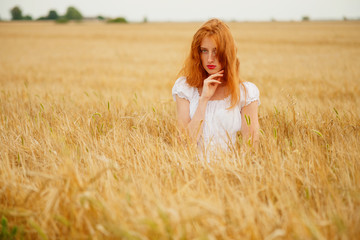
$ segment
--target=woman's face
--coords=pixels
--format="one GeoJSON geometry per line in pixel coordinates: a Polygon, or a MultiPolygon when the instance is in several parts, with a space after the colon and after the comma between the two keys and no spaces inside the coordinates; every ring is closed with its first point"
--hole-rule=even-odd
{"type": "Polygon", "coordinates": [[[218,59],[217,52],[217,47],[215,42],[212,38],[208,37],[205,37],[202,41],[200,45],[200,53],[202,65],[203,67],[209,75],[216,73],[222,69],[222,67],[218,59]]]}

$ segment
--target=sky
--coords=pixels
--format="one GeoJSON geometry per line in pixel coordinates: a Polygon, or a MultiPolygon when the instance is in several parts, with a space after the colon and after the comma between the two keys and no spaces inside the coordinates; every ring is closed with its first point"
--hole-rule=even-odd
{"type": "Polygon", "coordinates": [[[92,0],[0,0],[0,18],[3,20],[11,20],[10,9],[17,5],[21,8],[23,15],[30,15],[35,19],[48,14],[49,10],[56,10],[59,15],[64,15],[68,6],[75,6],[85,17],[95,17],[100,15],[106,17],[124,17],[129,21],[137,22],[143,20],[145,16],[150,21],[204,21],[208,19],[216,17],[226,21],[268,21],[272,19],[281,21],[300,20],[304,16],[308,16],[313,20],[339,20],[346,16],[349,19],[360,19],[360,0],[206,0],[113,0],[100,0],[96,1],[92,0]]]}

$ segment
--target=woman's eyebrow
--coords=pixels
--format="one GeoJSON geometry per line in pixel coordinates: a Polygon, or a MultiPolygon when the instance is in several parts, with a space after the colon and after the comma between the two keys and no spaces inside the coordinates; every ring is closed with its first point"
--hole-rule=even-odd
{"type": "MultiPolygon", "coordinates": [[[[207,49],[209,48],[205,47],[200,46],[201,49],[207,49]]],[[[212,49],[218,49],[216,47],[212,49]]]]}

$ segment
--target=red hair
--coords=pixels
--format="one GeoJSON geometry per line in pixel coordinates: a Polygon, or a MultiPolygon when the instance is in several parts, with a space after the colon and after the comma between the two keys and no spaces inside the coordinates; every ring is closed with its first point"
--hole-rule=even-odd
{"type": "Polygon", "coordinates": [[[242,83],[239,76],[239,67],[240,63],[236,55],[237,51],[233,37],[228,26],[220,20],[216,19],[211,19],[202,25],[200,29],[194,34],[191,46],[190,53],[185,61],[184,66],[180,72],[180,74],[184,75],[188,84],[193,87],[199,88],[203,86],[203,82],[209,75],[203,67],[201,62],[200,51],[200,46],[202,41],[205,37],[209,37],[213,39],[217,46],[217,57],[224,71],[224,76],[223,78],[228,90],[227,94],[231,94],[231,104],[230,109],[236,106],[240,99],[239,83],[242,83]]]}

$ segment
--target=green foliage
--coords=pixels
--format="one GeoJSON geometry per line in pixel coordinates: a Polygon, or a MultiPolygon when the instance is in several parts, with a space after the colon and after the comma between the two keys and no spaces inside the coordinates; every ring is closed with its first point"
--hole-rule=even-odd
{"type": "Polygon", "coordinates": [[[336,115],[336,117],[339,121],[340,119],[341,121],[339,113],[335,107],[333,109],[336,115]]]}
{"type": "Polygon", "coordinates": [[[46,17],[40,17],[37,19],[36,20],[40,21],[44,20],[48,20],[48,18],[46,17]]]}
{"type": "Polygon", "coordinates": [[[22,18],[22,20],[26,20],[31,21],[32,19],[32,17],[30,15],[26,15],[26,16],[22,18]]]}
{"type": "Polygon", "coordinates": [[[245,119],[248,126],[252,125],[251,124],[251,120],[250,116],[249,116],[245,114],[245,119]]]}
{"type": "Polygon", "coordinates": [[[12,16],[12,20],[32,20],[32,17],[30,15],[22,16],[22,10],[17,6],[16,6],[10,10],[12,16]]]}
{"type": "Polygon", "coordinates": [[[104,17],[99,15],[97,18],[97,19],[101,21],[105,20],[105,18],[104,17]]]}
{"type": "Polygon", "coordinates": [[[303,16],[302,19],[302,21],[310,21],[310,17],[308,16],[303,16]]]}
{"type": "Polygon", "coordinates": [[[0,239],[1,240],[11,240],[16,239],[16,236],[18,232],[18,228],[15,226],[12,228],[11,229],[9,228],[7,219],[3,216],[2,217],[1,222],[0,239]]]}
{"type": "Polygon", "coordinates": [[[46,234],[42,228],[40,227],[38,223],[33,220],[29,220],[28,222],[33,229],[37,231],[35,232],[37,232],[39,237],[44,240],[48,240],[48,238],[46,234]]]}
{"type": "Polygon", "coordinates": [[[323,138],[323,134],[319,131],[314,129],[310,130],[312,131],[319,136],[323,138]]]}
{"type": "Polygon", "coordinates": [[[110,19],[106,22],[111,23],[128,23],[126,19],[123,17],[119,17],[114,19],[110,19]]]}
{"type": "Polygon", "coordinates": [[[64,24],[70,22],[68,21],[70,20],[65,17],[60,17],[54,21],[57,23],[64,24]]]}
{"type": "Polygon", "coordinates": [[[55,10],[50,10],[48,14],[47,19],[51,20],[55,20],[59,18],[59,16],[55,10]]]}
{"type": "Polygon", "coordinates": [[[21,9],[17,6],[15,6],[15,7],[11,9],[12,20],[22,20],[23,18],[21,9]]]}
{"type": "Polygon", "coordinates": [[[82,15],[76,8],[72,7],[68,7],[67,11],[64,17],[68,19],[69,20],[77,20],[79,21],[83,19],[83,16],[82,15]]]}
{"type": "Polygon", "coordinates": [[[56,20],[60,17],[56,11],[54,10],[50,10],[47,16],[45,17],[41,17],[36,20],[56,20]]]}

